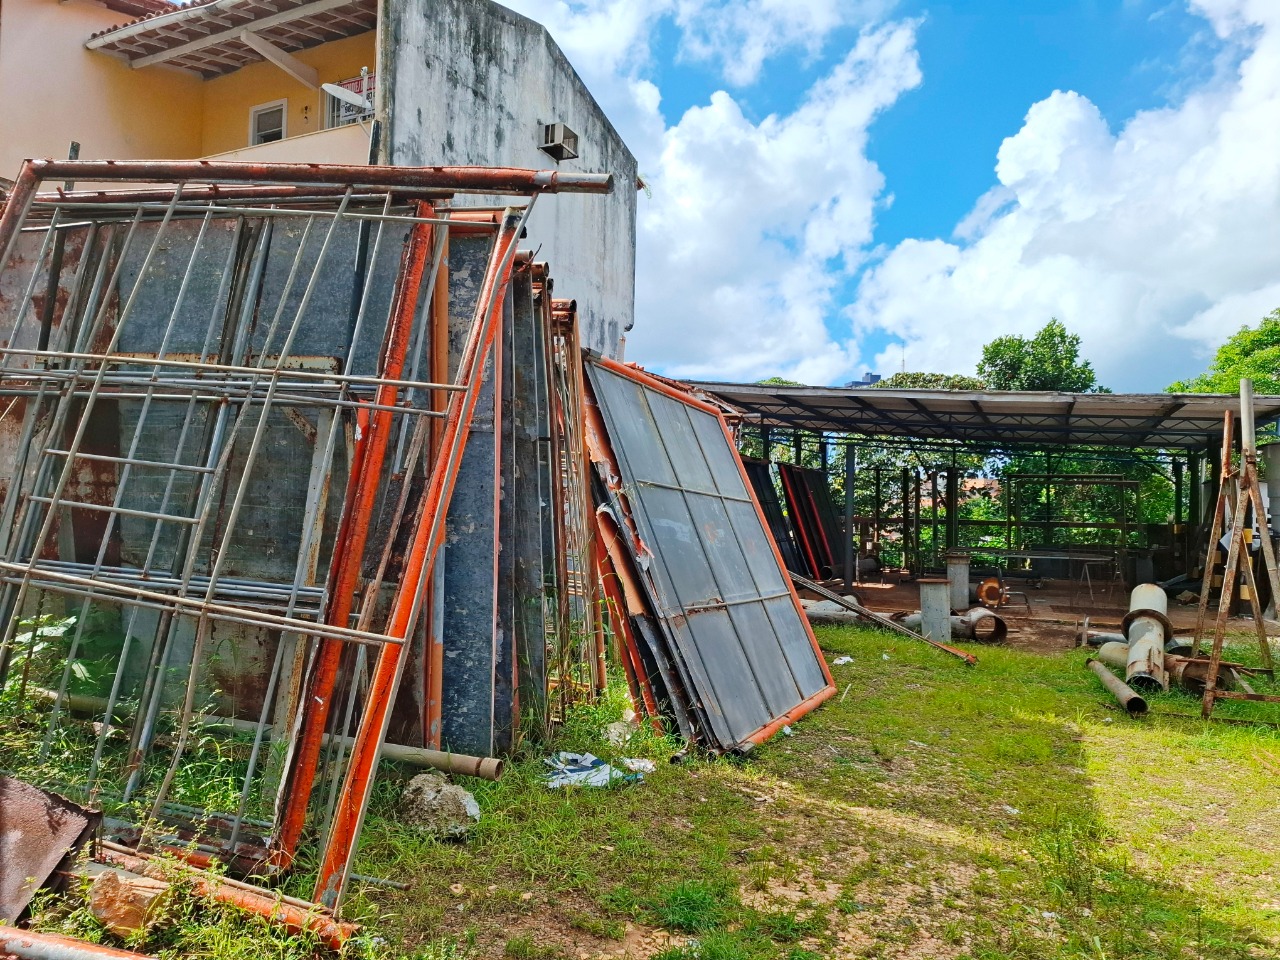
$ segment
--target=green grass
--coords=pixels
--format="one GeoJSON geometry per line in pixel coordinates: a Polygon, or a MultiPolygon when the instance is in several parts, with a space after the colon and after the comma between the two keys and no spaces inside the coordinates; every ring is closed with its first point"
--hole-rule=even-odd
{"type": "MultiPolygon", "coordinates": [[[[419,958],[642,956],[673,960],[805,960],[812,957],[945,957],[967,960],[1150,960],[1178,957],[1231,960],[1280,956],[1280,746],[1280,707],[1223,702],[1219,715],[1251,722],[1238,726],[1198,720],[1198,701],[1177,693],[1152,698],[1153,716],[1136,722],[1116,708],[1084,664],[1084,651],[1046,656],[998,648],[975,648],[981,661],[973,669],[906,638],[865,630],[833,628],[819,631],[828,656],[850,655],[854,663],[834,668],[838,697],[745,759],[667,761],[680,745],[643,729],[622,749],[609,746],[601,731],[625,706],[618,696],[572,717],[558,745],[605,757],[644,756],[659,765],[643,782],[605,789],[547,790],[538,755],[513,763],[500,783],[461,780],[480,800],[483,819],[465,844],[426,838],[395,822],[396,779],[381,782],[356,871],[410,883],[408,890],[358,886],[348,909],[367,926],[366,954],[419,958]]],[[[189,952],[234,956],[220,940],[189,952]]],[[[291,880],[290,891],[310,894],[306,872],[291,880]]]]}

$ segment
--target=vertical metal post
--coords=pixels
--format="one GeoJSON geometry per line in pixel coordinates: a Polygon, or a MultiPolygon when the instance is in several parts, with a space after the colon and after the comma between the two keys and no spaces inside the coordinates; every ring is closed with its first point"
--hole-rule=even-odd
{"type": "Polygon", "coordinates": [[[931,544],[930,557],[932,567],[937,565],[939,554],[938,544],[939,524],[939,496],[938,471],[935,467],[930,473],[931,495],[931,544]]]}
{"type": "Polygon", "coordinates": [[[829,447],[827,438],[825,434],[820,434],[818,438],[820,466],[825,477],[829,468],[829,447]]]}
{"type": "Polygon", "coordinates": [[[761,426],[760,433],[762,449],[761,458],[766,461],[772,461],[771,451],[772,445],[772,429],[768,426],[761,426]]]}
{"type": "Polygon", "coordinates": [[[1174,510],[1173,521],[1175,529],[1175,537],[1180,530],[1184,518],[1183,503],[1183,461],[1175,456],[1173,462],[1174,502],[1174,510]]]}
{"type": "Polygon", "coordinates": [[[910,561],[909,557],[911,529],[910,518],[910,479],[909,468],[903,467],[900,472],[901,500],[901,533],[902,567],[910,570],[910,561]]]}
{"type": "Polygon", "coordinates": [[[914,488],[914,504],[913,508],[914,528],[913,534],[914,556],[917,573],[922,573],[924,569],[924,564],[922,546],[922,523],[921,519],[923,478],[920,468],[916,468],[913,472],[914,488]]]}
{"type": "MultiPolygon", "coordinates": [[[[1053,465],[1052,452],[1046,452],[1046,465],[1044,486],[1045,494],[1045,509],[1043,529],[1044,533],[1043,538],[1044,547],[1053,547],[1054,531],[1053,476],[1053,465]]],[[[1124,493],[1121,489],[1121,501],[1123,505],[1124,493]]]]}
{"type": "Polygon", "coordinates": [[[958,545],[958,513],[959,483],[958,468],[953,454],[952,464],[947,472],[946,487],[946,547],[950,549],[958,545]]]}
{"type": "Polygon", "coordinates": [[[857,552],[855,548],[857,532],[854,528],[855,500],[854,482],[856,477],[855,448],[847,441],[844,445],[845,455],[844,486],[845,497],[844,510],[845,529],[844,544],[844,588],[847,593],[852,591],[856,573],[857,552]]]}
{"type": "Polygon", "coordinates": [[[874,469],[873,476],[874,489],[873,516],[872,543],[878,548],[880,540],[882,513],[882,499],[883,495],[881,466],[877,465],[874,469]]]}
{"type": "Polygon", "coordinates": [[[1203,522],[1203,487],[1205,458],[1199,453],[1193,453],[1189,459],[1188,510],[1187,517],[1189,526],[1194,528],[1203,522]]]}
{"type": "Polygon", "coordinates": [[[796,466],[803,466],[803,432],[796,428],[793,432],[793,461],[796,466]]]}

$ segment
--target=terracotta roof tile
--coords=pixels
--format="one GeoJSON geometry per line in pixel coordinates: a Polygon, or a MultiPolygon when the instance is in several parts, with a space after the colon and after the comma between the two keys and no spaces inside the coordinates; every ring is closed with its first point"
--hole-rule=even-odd
{"type": "Polygon", "coordinates": [[[177,5],[169,0],[103,0],[103,4],[106,8],[115,12],[134,17],[143,18],[169,12],[177,8],[177,5]]]}

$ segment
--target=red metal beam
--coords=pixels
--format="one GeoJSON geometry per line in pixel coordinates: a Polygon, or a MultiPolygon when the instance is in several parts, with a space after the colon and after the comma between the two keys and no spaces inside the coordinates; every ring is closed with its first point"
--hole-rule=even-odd
{"type": "Polygon", "coordinates": [[[493,194],[522,195],[564,192],[607,194],[613,190],[612,174],[571,173],[516,168],[453,166],[419,167],[317,164],[313,163],[260,163],[237,161],[100,160],[78,161],[44,159],[25,161],[19,181],[29,170],[38,180],[162,182],[193,181],[199,183],[236,182],[399,187],[493,194]]]}

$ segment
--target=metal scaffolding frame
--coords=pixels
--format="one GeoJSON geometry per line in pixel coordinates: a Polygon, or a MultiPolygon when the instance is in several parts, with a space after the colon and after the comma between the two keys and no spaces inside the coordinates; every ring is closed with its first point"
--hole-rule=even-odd
{"type": "MultiPolygon", "coordinates": [[[[137,850],[177,845],[196,860],[219,858],[246,872],[278,871],[292,864],[308,825],[322,836],[317,901],[338,908],[412,644],[426,645],[441,605],[439,564],[448,513],[481,392],[502,367],[500,333],[520,237],[537,192],[610,190],[609,176],[469,168],[401,168],[182,162],[27,162],[5,200],[0,227],[0,453],[14,458],[0,508],[0,696],[37,707],[41,759],[73,740],[85,763],[77,792],[107,803],[117,816],[111,835],[137,850]],[[235,799],[220,809],[193,810],[173,794],[185,765],[210,731],[239,733],[235,799]],[[488,250],[452,376],[446,376],[449,237],[480,235],[488,250]],[[500,208],[455,207],[449,197],[458,192],[523,196],[523,202],[500,208]],[[125,183],[123,190],[38,192],[47,180],[125,183]],[[256,649],[255,667],[232,676],[221,661],[256,649]],[[103,689],[82,692],[87,662],[105,668],[103,689]],[[280,474],[306,480],[281,495],[280,474]],[[95,718],[94,734],[71,717],[95,718]]],[[[439,746],[440,668],[426,655],[424,746],[439,746]]]]}

